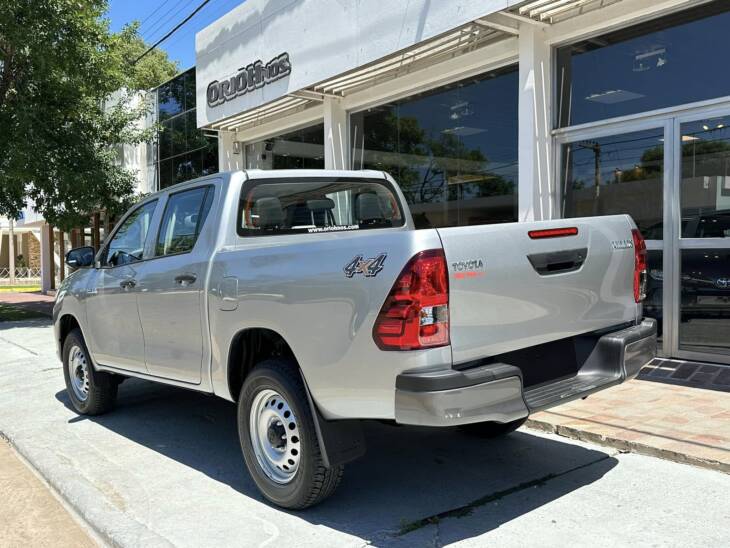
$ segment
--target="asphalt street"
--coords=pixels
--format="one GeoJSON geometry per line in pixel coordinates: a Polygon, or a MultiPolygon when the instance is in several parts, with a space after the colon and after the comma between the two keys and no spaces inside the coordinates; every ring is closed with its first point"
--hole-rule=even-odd
{"type": "Polygon", "coordinates": [[[285,512],[262,501],[244,467],[237,440],[234,405],[213,397],[133,379],[121,385],[117,410],[100,418],[78,417],[70,408],[48,320],[0,323],[0,431],[102,538],[121,546],[421,546],[526,546],[715,546],[730,545],[730,475],[640,456],[524,430],[495,442],[470,438],[459,431],[400,427],[374,422],[366,424],[368,455],[348,466],[338,493],[323,504],[304,512],[285,512]]]}

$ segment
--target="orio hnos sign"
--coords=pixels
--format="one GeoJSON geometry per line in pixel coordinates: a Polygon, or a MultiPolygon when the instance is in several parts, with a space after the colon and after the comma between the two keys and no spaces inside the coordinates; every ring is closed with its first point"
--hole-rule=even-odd
{"type": "Polygon", "coordinates": [[[239,69],[237,73],[229,78],[221,81],[215,80],[210,83],[207,88],[207,105],[213,107],[271,83],[284,77],[291,73],[291,65],[288,53],[282,53],[264,65],[261,59],[257,61],[239,69]]]}

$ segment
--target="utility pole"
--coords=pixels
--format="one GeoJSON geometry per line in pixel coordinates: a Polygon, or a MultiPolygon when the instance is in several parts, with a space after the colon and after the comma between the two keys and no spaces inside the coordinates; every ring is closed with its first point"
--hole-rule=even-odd
{"type": "Polygon", "coordinates": [[[593,211],[593,215],[598,215],[599,208],[600,188],[601,179],[600,172],[601,143],[595,142],[585,142],[579,143],[579,147],[593,151],[594,155],[594,192],[593,211]]]}

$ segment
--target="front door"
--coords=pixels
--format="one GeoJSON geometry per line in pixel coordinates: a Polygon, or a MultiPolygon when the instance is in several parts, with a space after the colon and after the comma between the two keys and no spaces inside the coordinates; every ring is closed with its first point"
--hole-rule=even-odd
{"type": "Polygon", "coordinates": [[[671,339],[672,355],[682,358],[726,363],[730,363],[730,111],[716,113],[707,113],[702,116],[690,115],[676,118],[674,122],[674,175],[670,191],[674,208],[673,234],[671,249],[672,265],[671,279],[672,289],[672,324],[671,339]]]}
{"type": "Polygon", "coordinates": [[[144,341],[137,308],[137,278],[145,250],[145,244],[158,200],[153,200],[142,205],[128,214],[105,248],[101,260],[101,268],[97,269],[95,279],[88,288],[87,313],[89,348],[95,361],[102,365],[138,372],[146,372],[144,353],[144,341]]]}
{"type": "Polygon", "coordinates": [[[214,186],[208,185],[173,193],[168,197],[154,248],[154,257],[143,264],[137,277],[139,296],[138,301],[139,315],[145,342],[145,360],[149,374],[161,377],[196,384],[201,382],[201,371],[204,347],[203,328],[203,312],[205,276],[213,238],[209,229],[204,234],[205,238],[200,238],[204,228],[211,229],[204,223],[214,197],[214,186]],[[196,245],[199,239],[205,240],[196,245]]]}

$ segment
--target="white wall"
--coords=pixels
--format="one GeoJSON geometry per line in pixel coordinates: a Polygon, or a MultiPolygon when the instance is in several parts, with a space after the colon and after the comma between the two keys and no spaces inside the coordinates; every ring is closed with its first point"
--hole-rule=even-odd
{"type": "Polygon", "coordinates": [[[249,0],[196,34],[196,82],[197,121],[199,127],[274,100],[288,93],[305,88],[328,78],[366,64],[489,14],[521,3],[517,0],[412,0],[407,2],[394,0],[338,1],[308,0],[249,0]],[[235,75],[241,68],[260,59],[264,64],[285,51],[289,55],[292,68],[289,76],[214,107],[207,106],[206,93],[208,84],[215,80],[220,81],[235,75]]]}

